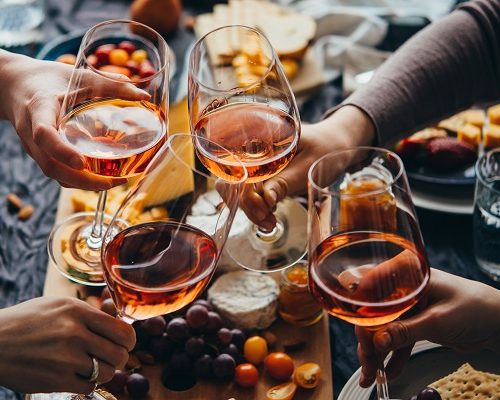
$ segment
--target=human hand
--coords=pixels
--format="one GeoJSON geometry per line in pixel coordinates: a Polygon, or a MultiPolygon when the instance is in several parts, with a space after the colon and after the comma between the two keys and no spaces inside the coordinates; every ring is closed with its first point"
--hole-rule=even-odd
{"type": "Polygon", "coordinates": [[[93,390],[95,384],[88,381],[92,371],[92,356],[99,360],[99,371],[98,382],[106,382],[112,379],[115,369],[122,369],[128,359],[128,353],[135,345],[135,333],[131,326],[96,309],[84,302],[73,298],[45,298],[41,297],[0,310],[0,384],[13,390],[25,393],[42,392],[63,392],[88,393],[93,390]]]}
{"type": "Polygon", "coordinates": [[[393,352],[386,368],[387,378],[392,379],[398,376],[410,356],[415,341],[426,340],[462,351],[476,351],[482,349],[489,349],[500,353],[500,291],[494,288],[478,282],[465,279],[436,269],[432,269],[430,282],[424,299],[416,309],[411,311],[412,316],[388,324],[375,332],[356,326],[356,333],[358,340],[358,358],[362,367],[360,382],[361,387],[369,387],[374,381],[380,355],[386,355],[393,352]]]}
{"type": "Polygon", "coordinates": [[[271,230],[276,222],[273,212],[278,202],[288,196],[295,195],[305,192],[307,184],[307,176],[309,168],[316,160],[330,152],[354,146],[369,145],[373,142],[374,134],[374,127],[368,116],[358,108],[348,105],[341,108],[329,117],[315,124],[303,125],[297,153],[288,166],[280,173],[262,184],[254,185],[246,185],[240,205],[247,215],[252,221],[265,229],[271,230]]]}
{"type": "MultiPolygon", "coordinates": [[[[63,99],[67,90],[73,67],[61,63],[36,60],[20,55],[16,55],[0,50],[0,72],[2,105],[0,105],[0,116],[9,119],[14,126],[21,140],[25,150],[38,164],[46,176],[57,180],[63,187],[75,187],[91,190],[104,190],[125,182],[124,180],[106,178],[83,171],[84,159],[75,148],[62,140],[57,130],[57,125],[63,99]]],[[[124,78],[116,74],[107,74],[111,80],[90,71],[81,78],[87,80],[82,87],[98,87],[103,97],[115,97],[126,96],[123,98],[138,100],[148,98],[148,94],[138,89],[133,84],[127,85],[117,84],[111,79],[124,78]]],[[[85,90],[78,94],[85,100],[85,90]]]]}

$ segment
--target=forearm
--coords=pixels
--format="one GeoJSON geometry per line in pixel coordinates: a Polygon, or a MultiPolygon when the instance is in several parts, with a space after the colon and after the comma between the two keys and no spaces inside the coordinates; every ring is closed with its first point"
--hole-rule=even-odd
{"type": "Polygon", "coordinates": [[[12,101],[12,96],[11,92],[12,82],[17,72],[19,63],[26,57],[0,49],[0,120],[5,119],[10,119],[11,117],[8,106],[12,101]]]}
{"type": "Polygon", "coordinates": [[[490,339],[487,343],[487,349],[491,350],[500,356],[500,290],[489,287],[488,288],[489,293],[483,293],[484,298],[487,304],[485,305],[486,309],[490,310],[490,314],[491,332],[490,339]]]}
{"type": "Polygon", "coordinates": [[[483,0],[466,4],[463,7],[425,29],[411,39],[381,66],[369,84],[354,93],[343,104],[353,104],[363,110],[373,121],[379,143],[383,144],[395,136],[406,134],[447,115],[470,106],[477,101],[496,100],[500,94],[500,3],[494,1],[483,0]]]}

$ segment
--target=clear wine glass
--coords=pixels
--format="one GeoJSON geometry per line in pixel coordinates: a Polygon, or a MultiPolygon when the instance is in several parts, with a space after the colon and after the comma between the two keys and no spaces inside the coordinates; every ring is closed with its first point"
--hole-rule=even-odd
{"type": "MultiPolygon", "coordinates": [[[[236,25],[218,28],[202,37],[194,46],[190,55],[188,89],[189,109],[191,128],[198,156],[204,165],[215,174],[224,169],[231,169],[236,159],[241,160],[248,170],[248,183],[253,183],[255,192],[262,193],[262,182],[277,174],[287,166],[296,152],[301,130],[299,114],[295,98],[278,57],[269,41],[260,31],[246,26],[236,25]],[[207,147],[198,138],[206,138],[230,150],[231,154],[219,154],[215,149],[207,147]]],[[[289,198],[278,204],[275,214],[277,222],[273,231],[268,231],[249,222],[238,220],[238,232],[246,225],[248,242],[252,245],[252,251],[242,251],[239,240],[228,239],[227,249],[232,258],[245,269],[261,272],[270,272],[280,270],[296,263],[304,256],[307,243],[305,228],[308,215],[303,207],[289,198]]]]}
{"type": "MultiPolygon", "coordinates": [[[[139,23],[123,20],[114,20],[100,23],[89,30],[83,38],[61,111],[59,122],[59,132],[63,140],[73,146],[84,156],[86,172],[104,177],[123,180],[142,172],[156,152],[166,140],[168,120],[167,116],[168,106],[169,50],[164,39],[152,29],[139,23]],[[147,59],[140,64],[134,61],[128,70],[103,64],[111,55],[110,50],[125,40],[129,43],[129,48],[146,51],[147,59]],[[138,74],[131,77],[115,74],[120,72],[124,74],[136,68],[138,74]]],[[[82,284],[99,286],[105,284],[102,272],[100,253],[103,234],[111,218],[105,214],[106,191],[101,191],[99,195],[95,214],[91,212],[74,214],[55,227],[50,234],[48,245],[50,258],[61,273],[71,280],[82,284]]]]}
{"type": "MultiPolygon", "coordinates": [[[[239,197],[247,176],[245,167],[240,163],[239,174],[226,175],[227,180],[216,178],[196,169],[191,134],[177,134],[171,136],[157,153],[144,172],[133,186],[109,224],[103,240],[102,261],[105,279],[118,312],[118,317],[128,323],[174,312],[184,307],[191,302],[206,288],[214,273],[238,207],[239,197]],[[142,203],[151,216],[164,215],[161,219],[155,217],[150,220],[137,214],[137,203],[142,203]]],[[[97,393],[86,395],[77,395],[66,393],[32,394],[29,400],[105,400],[97,393]]],[[[222,153],[229,151],[210,142],[222,153]]]]}
{"type": "MultiPolygon", "coordinates": [[[[309,286],[312,294],[329,313],[353,324],[375,330],[397,318],[416,304],[422,295],[430,277],[430,269],[402,161],[397,155],[387,150],[369,147],[361,147],[330,153],[317,160],[310,168],[308,179],[309,286]]],[[[378,399],[389,400],[383,357],[381,354],[376,378],[378,399]]]]}

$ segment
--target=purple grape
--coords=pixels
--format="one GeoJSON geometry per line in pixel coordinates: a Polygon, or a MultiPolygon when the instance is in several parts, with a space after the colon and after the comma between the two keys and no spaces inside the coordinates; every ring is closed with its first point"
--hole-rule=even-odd
{"type": "Polygon", "coordinates": [[[149,389],[149,382],[146,377],[138,373],[132,373],[128,378],[126,384],[127,390],[129,394],[133,397],[143,397],[148,393],[149,389]]]}
{"type": "Polygon", "coordinates": [[[126,372],[120,370],[116,370],[112,379],[106,383],[103,384],[103,387],[110,391],[113,394],[118,394],[123,392],[125,386],[127,381],[128,375],[126,372]]]}
{"type": "Polygon", "coordinates": [[[170,361],[170,366],[174,374],[178,376],[187,375],[191,374],[192,370],[192,364],[191,360],[187,354],[182,352],[178,352],[180,353],[175,353],[171,356],[170,361]]]}
{"type": "Polygon", "coordinates": [[[206,379],[211,377],[212,375],[212,363],[213,361],[211,356],[207,354],[204,354],[196,360],[194,364],[194,368],[195,372],[198,377],[206,379]]]}
{"type": "Polygon", "coordinates": [[[234,358],[227,354],[221,354],[213,360],[212,367],[213,373],[215,377],[222,379],[229,379],[233,378],[235,371],[236,364],[234,358]]]}
{"type": "Polygon", "coordinates": [[[221,354],[222,353],[230,355],[234,359],[236,363],[239,363],[240,358],[241,360],[242,355],[237,346],[231,343],[232,344],[230,344],[221,350],[221,354]]]}
{"type": "Polygon", "coordinates": [[[193,305],[187,310],[186,315],[186,320],[190,328],[198,329],[202,329],[207,325],[209,321],[208,310],[204,306],[200,305],[193,305]]]}
{"type": "Polygon", "coordinates": [[[208,312],[209,311],[213,311],[213,309],[210,303],[206,300],[202,299],[198,299],[192,304],[195,305],[200,305],[206,308],[208,312]]]}
{"type": "Polygon", "coordinates": [[[148,345],[149,349],[153,354],[158,361],[164,361],[173,351],[175,347],[175,343],[170,339],[166,332],[159,336],[155,336],[150,339],[148,345]]]}
{"type": "Polygon", "coordinates": [[[204,328],[204,330],[208,333],[214,333],[218,331],[223,325],[222,320],[219,314],[213,311],[209,311],[208,313],[208,317],[209,317],[208,323],[204,328]]]}
{"type": "Polygon", "coordinates": [[[232,339],[232,333],[229,329],[225,328],[220,328],[217,333],[217,337],[221,344],[225,345],[229,345],[231,343],[232,339]]]}
{"type": "Polygon", "coordinates": [[[157,316],[143,321],[141,323],[141,328],[143,332],[147,335],[152,336],[160,336],[165,331],[166,323],[165,319],[161,316],[157,316]]]}
{"type": "Polygon", "coordinates": [[[177,317],[171,320],[166,327],[166,331],[169,337],[174,340],[183,340],[189,337],[189,328],[187,323],[184,318],[177,317]]]}
{"type": "Polygon", "coordinates": [[[417,396],[415,395],[413,396],[408,400],[417,400],[417,396]]]}
{"type": "Polygon", "coordinates": [[[243,346],[246,340],[246,336],[244,332],[242,330],[238,329],[233,329],[231,330],[232,336],[232,343],[236,345],[240,351],[243,349],[243,346]]]}
{"type": "Polygon", "coordinates": [[[417,396],[417,400],[442,400],[442,399],[439,393],[434,389],[430,387],[425,387],[427,388],[422,389],[417,396]]]}
{"type": "Polygon", "coordinates": [[[205,342],[202,338],[198,337],[191,337],[186,341],[185,346],[185,350],[187,354],[193,358],[196,358],[203,354],[203,353],[205,349],[205,342]]]}

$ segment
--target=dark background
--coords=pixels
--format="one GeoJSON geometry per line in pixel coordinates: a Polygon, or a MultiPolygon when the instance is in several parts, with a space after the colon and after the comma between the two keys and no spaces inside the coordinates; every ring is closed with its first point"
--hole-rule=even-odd
{"type": "MultiPolygon", "coordinates": [[[[24,153],[14,130],[8,122],[0,122],[0,177],[0,198],[4,198],[10,192],[16,193],[25,201],[34,205],[36,211],[31,218],[23,222],[9,209],[6,202],[0,202],[0,309],[42,294],[47,260],[46,242],[55,218],[59,188],[57,183],[44,176],[32,159],[24,153]]],[[[472,253],[472,217],[438,213],[425,210],[417,210],[431,265],[465,277],[482,281],[494,286],[492,281],[479,272],[472,253]]],[[[86,29],[98,22],[112,18],[127,18],[130,1],[112,0],[72,0],[62,1],[48,0],[47,20],[44,25],[46,40],[79,29],[86,29]]],[[[359,366],[355,355],[356,345],[352,326],[337,319],[330,318],[331,348],[333,367],[334,390],[336,397],[347,380],[359,366]]],[[[336,80],[317,91],[301,108],[302,119],[307,122],[318,121],[327,109],[341,101],[341,80],[336,80]]],[[[392,19],[387,37],[379,48],[386,50],[394,50],[410,36],[428,23],[425,19],[410,20],[392,19]]],[[[166,39],[176,54],[178,67],[182,65],[186,50],[195,38],[186,28],[166,39]]],[[[212,1],[191,0],[184,3],[186,13],[196,13],[209,10],[212,6],[212,1]]],[[[20,399],[21,395],[0,388],[0,400],[20,399]]],[[[35,56],[39,46],[35,45],[12,50],[35,56]]]]}

